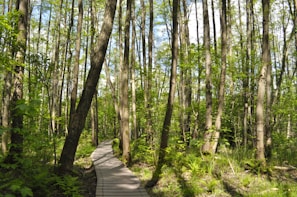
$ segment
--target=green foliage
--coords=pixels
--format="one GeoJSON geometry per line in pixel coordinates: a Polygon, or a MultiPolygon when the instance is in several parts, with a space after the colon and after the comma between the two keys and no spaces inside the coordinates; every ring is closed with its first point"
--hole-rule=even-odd
{"type": "Polygon", "coordinates": [[[115,138],[114,140],[113,138],[112,147],[114,154],[118,156],[121,155],[121,151],[119,145],[120,147],[120,140],[117,138],[115,138]]]}
{"type": "Polygon", "coordinates": [[[70,175],[66,175],[62,177],[58,177],[56,181],[57,181],[56,186],[57,186],[62,189],[63,193],[63,196],[70,197],[79,197],[81,196],[79,192],[80,190],[78,179],[77,177],[74,177],[70,175]]]}
{"type": "Polygon", "coordinates": [[[269,173],[271,171],[269,167],[265,165],[263,165],[263,162],[255,159],[249,159],[251,160],[246,160],[244,163],[244,167],[248,170],[249,170],[253,173],[258,174],[269,173]]]}
{"type": "Polygon", "coordinates": [[[33,194],[32,190],[28,187],[27,188],[25,181],[21,179],[2,179],[3,183],[0,187],[1,194],[5,197],[12,196],[16,196],[29,197],[33,196],[33,194]]]}
{"type": "Polygon", "coordinates": [[[291,164],[289,165],[297,166],[297,163],[296,159],[297,155],[296,149],[297,151],[297,139],[293,137],[288,139],[287,140],[287,136],[283,133],[274,133],[273,136],[273,143],[272,162],[277,164],[278,165],[282,165],[283,162],[291,164]]]}
{"type": "Polygon", "coordinates": [[[142,135],[141,137],[133,141],[131,144],[132,161],[136,162],[139,161],[147,163],[151,165],[155,165],[157,160],[157,158],[156,151],[155,151],[148,145],[147,141],[147,137],[146,135],[142,135]]]}

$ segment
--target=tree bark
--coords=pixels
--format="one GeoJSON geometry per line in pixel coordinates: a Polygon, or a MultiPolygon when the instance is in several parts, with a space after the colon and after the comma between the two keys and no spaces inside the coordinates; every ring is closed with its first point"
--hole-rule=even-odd
{"type": "Polygon", "coordinates": [[[74,112],[75,113],[76,104],[77,98],[78,80],[79,70],[80,49],[81,49],[81,37],[83,18],[83,4],[82,0],[78,0],[78,6],[79,10],[77,28],[77,33],[75,51],[75,59],[73,71],[72,86],[71,98],[70,109],[70,118],[74,112]]]}
{"type": "Polygon", "coordinates": [[[23,150],[23,141],[24,137],[22,132],[23,126],[23,113],[16,107],[22,102],[23,96],[23,82],[24,68],[26,49],[27,42],[28,8],[29,4],[28,0],[18,0],[16,8],[20,13],[18,24],[18,29],[17,42],[19,46],[18,51],[16,51],[16,60],[18,64],[14,66],[13,87],[13,92],[11,104],[11,110],[12,108],[11,115],[12,120],[11,141],[11,145],[7,156],[5,162],[13,164],[17,164],[22,156],[23,150]]]}
{"type": "Polygon", "coordinates": [[[152,179],[147,183],[146,187],[152,187],[156,185],[159,180],[161,172],[162,167],[165,163],[165,159],[166,149],[168,146],[169,132],[173,110],[173,106],[175,94],[176,84],[176,74],[178,59],[178,14],[179,0],[173,0],[173,10],[172,14],[173,19],[172,38],[172,51],[171,49],[172,54],[171,71],[170,79],[170,83],[168,99],[166,108],[166,112],[164,120],[163,125],[161,136],[160,150],[159,152],[158,163],[156,167],[156,170],[154,171],[152,179]]]}
{"type": "Polygon", "coordinates": [[[215,153],[216,151],[220,135],[221,125],[221,121],[223,113],[224,102],[225,90],[226,67],[227,63],[227,7],[226,0],[222,0],[221,5],[221,17],[220,15],[221,23],[221,69],[220,80],[219,93],[219,97],[218,110],[215,123],[215,132],[213,132],[213,138],[211,143],[212,145],[211,153],[215,153]]]}
{"type": "Polygon", "coordinates": [[[197,109],[195,112],[195,125],[193,130],[192,137],[193,139],[197,139],[198,135],[199,126],[200,112],[200,105],[201,87],[201,74],[202,68],[201,63],[200,48],[199,31],[199,26],[198,13],[197,0],[195,0],[195,10],[196,28],[196,40],[198,48],[197,66],[198,68],[198,76],[197,93],[197,100],[196,98],[197,105],[197,109]]]}
{"type": "Polygon", "coordinates": [[[152,98],[151,94],[152,88],[152,76],[153,56],[153,33],[154,17],[153,0],[149,0],[149,26],[148,45],[148,60],[147,79],[146,77],[147,85],[146,94],[147,99],[146,106],[146,130],[150,144],[154,143],[153,142],[153,138],[152,121],[152,98]]]}
{"type": "Polygon", "coordinates": [[[136,108],[136,86],[135,81],[136,83],[135,76],[135,67],[136,63],[135,58],[136,60],[135,53],[136,35],[136,29],[135,6],[135,0],[132,0],[131,11],[132,30],[132,34],[131,53],[131,67],[130,71],[131,77],[131,92],[132,114],[132,120],[133,130],[132,128],[134,139],[137,139],[138,137],[137,115],[136,108]]]}
{"type": "Polygon", "coordinates": [[[204,135],[204,143],[202,147],[202,152],[205,153],[210,153],[211,147],[211,143],[210,145],[212,133],[212,94],[211,73],[211,64],[210,43],[210,29],[209,25],[208,4],[208,0],[204,0],[203,3],[203,17],[204,29],[203,27],[204,37],[203,36],[204,45],[205,64],[206,76],[206,123],[205,127],[206,131],[204,135]]]}
{"type": "Polygon", "coordinates": [[[64,172],[71,171],[73,167],[73,163],[79,139],[81,134],[84,127],[85,122],[91,103],[94,94],[96,90],[96,88],[100,75],[104,61],[107,48],[113,25],[115,12],[116,8],[117,0],[107,0],[105,10],[104,17],[104,21],[102,25],[101,31],[97,41],[98,45],[94,50],[94,52],[91,57],[91,67],[79,102],[75,112],[72,118],[70,118],[71,122],[69,122],[69,133],[64,144],[59,163],[60,167],[59,168],[60,172],[64,172]]]}
{"type": "Polygon", "coordinates": [[[249,88],[250,82],[249,84],[250,78],[250,74],[251,52],[252,32],[251,34],[252,29],[251,24],[251,17],[252,1],[250,0],[246,0],[246,11],[247,9],[246,18],[246,36],[247,38],[246,43],[245,62],[245,67],[244,71],[246,75],[243,80],[244,98],[244,109],[243,128],[243,144],[246,149],[248,142],[248,138],[249,112],[250,98],[249,94],[250,94],[249,88]]]}
{"type": "Polygon", "coordinates": [[[128,80],[129,67],[130,39],[130,31],[131,9],[131,0],[127,0],[126,11],[126,17],[124,31],[125,36],[124,43],[124,62],[122,66],[121,73],[120,95],[121,99],[120,101],[121,113],[121,133],[123,146],[123,150],[122,154],[123,160],[126,165],[129,165],[131,161],[129,160],[131,159],[130,154],[130,140],[129,119],[129,104],[128,85],[129,87],[128,80]]]}
{"type": "Polygon", "coordinates": [[[256,112],[257,123],[256,126],[257,136],[256,159],[264,164],[265,164],[265,132],[264,105],[265,89],[267,77],[267,70],[271,61],[270,56],[269,35],[269,20],[270,4],[270,0],[262,0],[263,18],[263,28],[262,49],[262,67],[259,78],[258,85],[257,101],[256,112]]]}
{"type": "Polygon", "coordinates": [[[91,121],[92,137],[92,145],[95,147],[99,146],[98,145],[98,135],[99,131],[98,124],[98,106],[97,91],[96,91],[93,97],[91,108],[91,121]]]}

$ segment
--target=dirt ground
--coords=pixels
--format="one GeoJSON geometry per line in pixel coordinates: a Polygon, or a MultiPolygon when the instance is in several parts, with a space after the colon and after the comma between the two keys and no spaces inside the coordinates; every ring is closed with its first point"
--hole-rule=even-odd
{"type": "Polygon", "coordinates": [[[89,169],[84,169],[79,178],[82,184],[82,193],[84,197],[95,197],[96,195],[96,187],[97,179],[94,167],[93,166],[89,169]]]}

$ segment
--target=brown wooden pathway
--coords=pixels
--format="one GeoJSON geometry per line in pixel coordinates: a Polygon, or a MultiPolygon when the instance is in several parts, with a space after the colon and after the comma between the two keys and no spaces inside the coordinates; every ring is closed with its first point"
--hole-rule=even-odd
{"type": "Polygon", "coordinates": [[[128,168],[124,166],[122,162],[113,156],[112,145],[112,141],[107,141],[101,143],[94,151],[91,156],[93,163],[95,167],[97,178],[96,197],[103,197],[107,196],[112,197],[149,197],[146,191],[140,184],[139,180],[128,168]]]}

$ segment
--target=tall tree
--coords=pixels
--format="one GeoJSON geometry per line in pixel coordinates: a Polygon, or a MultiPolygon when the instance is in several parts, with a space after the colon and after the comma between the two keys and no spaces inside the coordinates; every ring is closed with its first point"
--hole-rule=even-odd
{"type": "Polygon", "coordinates": [[[153,38],[154,14],[154,7],[153,0],[149,0],[149,26],[148,45],[148,61],[147,76],[145,80],[147,81],[146,96],[147,97],[146,110],[147,114],[146,115],[146,128],[148,135],[150,139],[149,139],[152,143],[152,137],[153,133],[152,128],[152,97],[151,93],[152,89],[152,77],[153,57],[153,38]]]}
{"type": "Polygon", "coordinates": [[[190,65],[190,43],[189,36],[188,19],[189,21],[188,14],[188,6],[186,1],[182,0],[181,6],[182,8],[182,13],[180,17],[181,22],[180,23],[180,38],[181,42],[180,59],[181,64],[180,85],[180,101],[181,105],[180,116],[180,128],[182,132],[182,137],[184,142],[186,142],[189,146],[190,126],[191,114],[191,110],[189,109],[191,105],[192,93],[192,73],[191,71],[192,69],[190,65]]]}
{"type": "Polygon", "coordinates": [[[98,37],[97,44],[95,48],[91,57],[91,67],[81,96],[77,107],[76,108],[75,112],[70,119],[69,126],[69,133],[66,138],[61,155],[59,163],[60,163],[60,172],[64,172],[71,171],[72,169],[75,155],[79,139],[85,124],[85,122],[92,100],[94,94],[96,90],[96,88],[100,75],[104,61],[107,48],[113,25],[115,13],[116,8],[117,0],[106,0],[104,18],[100,33],[98,37]]]}
{"type": "MultiPolygon", "coordinates": [[[[75,111],[77,96],[78,83],[79,69],[80,52],[81,46],[81,37],[83,18],[83,4],[82,0],[79,0],[78,3],[79,14],[78,14],[77,33],[75,51],[75,59],[73,71],[72,86],[71,98],[70,111],[70,118],[72,115],[75,111]]],[[[74,0],[73,1],[74,3],[74,0]]]]}
{"type": "Polygon", "coordinates": [[[252,17],[252,12],[253,4],[252,6],[253,1],[251,0],[246,0],[246,38],[247,36],[246,42],[245,63],[244,68],[245,76],[243,80],[244,98],[244,109],[243,128],[243,143],[246,149],[246,147],[248,142],[249,118],[250,98],[249,94],[250,94],[249,88],[250,74],[251,45],[252,39],[252,25],[251,21],[252,17]]]}
{"type": "Polygon", "coordinates": [[[221,70],[220,77],[219,94],[218,109],[215,124],[215,132],[213,132],[213,137],[211,149],[211,153],[215,153],[217,148],[218,142],[220,135],[221,125],[221,121],[223,113],[224,100],[225,92],[225,81],[226,75],[227,55],[227,7],[226,0],[222,0],[221,5],[221,12],[220,16],[221,26],[221,70]]]}
{"type": "Polygon", "coordinates": [[[160,150],[159,151],[158,162],[152,178],[147,184],[146,186],[148,187],[152,187],[156,185],[159,180],[161,173],[162,166],[165,164],[165,157],[166,149],[168,146],[169,131],[171,122],[171,119],[173,111],[173,106],[175,94],[176,84],[176,74],[178,59],[178,25],[179,3],[180,5],[179,0],[173,0],[172,21],[173,26],[172,27],[172,44],[171,51],[172,55],[171,68],[170,82],[168,98],[166,109],[166,112],[163,124],[161,136],[160,150]]]}
{"type": "Polygon", "coordinates": [[[23,148],[23,137],[24,139],[23,132],[23,112],[19,111],[17,106],[23,99],[23,86],[24,68],[27,40],[28,16],[29,4],[28,0],[18,0],[17,3],[16,10],[18,10],[20,14],[19,16],[18,27],[17,43],[19,46],[16,52],[16,58],[17,64],[14,68],[13,85],[13,92],[11,104],[11,110],[12,108],[11,115],[12,120],[11,141],[11,145],[8,154],[6,158],[6,162],[11,163],[18,163],[18,159],[22,156],[23,148]]]}
{"type": "Polygon", "coordinates": [[[121,70],[121,75],[120,94],[121,126],[121,130],[122,146],[123,150],[122,155],[124,162],[125,163],[129,165],[131,157],[130,156],[130,140],[129,119],[129,98],[128,89],[129,85],[128,83],[129,69],[130,41],[130,32],[131,10],[131,0],[127,0],[126,15],[124,31],[124,61],[121,70]]]}
{"type": "Polygon", "coordinates": [[[203,30],[203,39],[205,60],[206,84],[206,123],[205,127],[206,131],[204,135],[204,143],[202,148],[202,152],[206,153],[210,153],[211,148],[211,144],[212,130],[212,94],[211,73],[211,67],[212,61],[211,63],[210,42],[210,30],[209,23],[208,4],[208,0],[204,0],[203,3],[203,25],[204,23],[203,30]]]}
{"type": "MultiPolygon", "coordinates": [[[[11,123],[10,112],[10,107],[12,87],[12,65],[9,65],[9,67],[5,74],[3,88],[2,100],[1,111],[1,125],[4,129],[4,130],[1,137],[1,144],[2,152],[5,156],[8,150],[8,145],[10,137],[10,133],[9,128],[11,123]]],[[[12,49],[11,43],[6,43],[2,48],[1,53],[2,51],[3,55],[6,48],[13,57],[14,53],[12,49]]],[[[13,8],[11,3],[8,3],[8,9],[7,13],[11,12],[13,8]]],[[[3,2],[3,15],[5,12],[5,7],[6,2],[3,2]]]]}
{"type": "Polygon", "coordinates": [[[197,109],[195,112],[195,125],[193,130],[193,134],[192,135],[193,139],[196,139],[198,135],[198,129],[200,114],[200,105],[201,87],[201,69],[202,71],[201,64],[200,46],[199,33],[199,28],[198,11],[197,0],[195,0],[195,13],[196,31],[196,40],[198,48],[197,62],[198,76],[197,92],[196,101],[197,105],[197,109]]]}
{"type": "Polygon", "coordinates": [[[138,137],[138,130],[136,106],[136,84],[135,75],[136,59],[135,54],[136,36],[136,26],[135,7],[135,0],[132,0],[131,11],[132,30],[131,47],[131,67],[130,71],[131,79],[131,94],[132,116],[132,120],[133,130],[132,128],[134,139],[137,139],[138,137]]]}
{"type": "Polygon", "coordinates": [[[269,64],[271,64],[270,50],[269,37],[269,26],[270,0],[262,0],[263,27],[262,44],[262,66],[259,78],[258,85],[257,101],[256,110],[256,117],[257,125],[256,123],[257,138],[256,155],[256,159],[264,163],[265,165],[265,130],[264,107],[264,102],[266,83],[268,70],[269,68],[269,64]]]}

